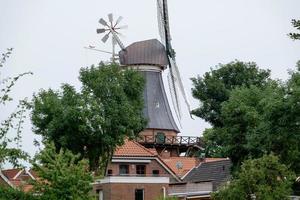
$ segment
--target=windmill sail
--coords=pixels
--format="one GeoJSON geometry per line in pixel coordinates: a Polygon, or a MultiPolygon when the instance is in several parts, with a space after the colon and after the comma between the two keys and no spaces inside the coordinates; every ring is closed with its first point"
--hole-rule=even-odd
{"type": "Polygon", "coordinates": [[[165,33],[164,26],[165,28],[164,24],[165,24],[163,19],[164,19],[163,7],[163,3],[162,0],[157,0],[157,12],[158,26],[160,38],[161,38],[161,41],[165,46],[166,42],[165,33]]]}
{"type": "Polygon", "coordinates": [[[161,41],[165,46],[167,52],[169,65],[170,69],[169,70],[169,87],[173,104],[174,109],[177,116],[180,122],[182,116],[181,112],[178,91],[178,87],[182,95],[189,112],[190,114],[190,105],[186,95],[180,75],[179,70],[177,66],[175,56],[175,52],[171,45],[171,40],[169,23],[168,12],[167,0],[157,0],[158,23],[160,35],[161,37],[161,41]]]}

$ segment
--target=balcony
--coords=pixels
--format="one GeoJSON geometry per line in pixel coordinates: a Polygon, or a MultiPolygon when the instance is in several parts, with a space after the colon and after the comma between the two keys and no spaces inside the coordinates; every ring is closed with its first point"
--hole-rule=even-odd
{"type": "Polygon", "coordinates": [[[126,176],[109,176],[105,177],[102,179],[96,180],[96,183],[104,184],[107,183],[136,183],[134,184],[141,183],[146,183],[165,184],[169,184],[170,182],[170,178],[166,176],[152,177],[154,176],[137,176],[130,175],[126,176]]]}
{"type": "Polygon", "coordinates": [[[202,141],[200,137],[181,136],[167,136],[159,137],[151,135],[147,135],[149,136],[140,136],[136,141],[142,144],[146,144],[165,145],[177,145],[181,146],[182,145],[187,146],[191,146],[196,145],[201,147],[202,145],[202,141]]]}

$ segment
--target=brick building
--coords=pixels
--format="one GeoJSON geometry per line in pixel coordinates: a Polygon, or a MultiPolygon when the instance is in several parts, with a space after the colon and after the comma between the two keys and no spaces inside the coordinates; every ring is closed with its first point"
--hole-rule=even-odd
{"type": "Polygon", "coordinates": [[[98,194],[100,200],[120,200],[124,199],[133,200],[154,200],[159,197],[174,196],[184,199],[191,197],[194,199],[207,199],[212,191],[216,190],[219,185],[228,181],[229,175],[230,161],[227,159],[201,159],[193,157],[173,157],[168,154],[160,154],[153,148],[146,148],[135,141],[126,140],[124,145],[118,148],[115,152],[107,168],[107,175],[105,178],[98,180],[94,183],[94,189],[98,194]],[[180,167],[177,166],[180,162],[180,167]]]}
{"type": "Polygon", "coordinates": [[[0,170],[0,185],[20,189],[26,192],[30,191],[32,189],[32,185],[27,182],[30,180],[36,180],[37,177],[35,173],[31,170],[21,169],[12,169],[0,170]]]}

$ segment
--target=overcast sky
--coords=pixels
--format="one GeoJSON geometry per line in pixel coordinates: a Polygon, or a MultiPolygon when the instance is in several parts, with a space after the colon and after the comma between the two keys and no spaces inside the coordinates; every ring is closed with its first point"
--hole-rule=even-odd
{"type": "MultiPolygon", "coordinates": [[[[14,75],[26,71],[32,71],[35,75],[21,79],[13,90],[15,98],[30,97],[41,88],[51,88],[58,89],[62,83],[69,83],[79,88],[78,73],[80,68],[108,60],[108,55],[83,49],[84,46],[93,45],[100,49],[110,51],[111,47],[110,42],[104,44],[100,41],[101,37],[94,31],[100,27],[98,20],[102,17],[107,18],[107,14],[112,12],[116,16],[124,16],[122,23],[129,26],[128,30],[121,32],[126,36],[121,38],[124,44],[129,46],[132,42],[159,37],[157,25],[156,0],[41,0],[0,0],[0,53],[8,47],[16,48],[13,53],[2,76],[14,75]]],[[[204,73],[219,63],[227,63],[236,59],[243,61],[254,61],[262,68],[272,70],[272,77],[286,80],[288,76],[287,70],[294,68],[296,61],[300,59],[300,41],[295,42],[287,37],[287,33],[293,31],[290,21],[294,18],[300,19],[300,0],[168,0],[169,8],[170,26],[173,46],[177,54],[177,61],[187,93],[192,104],[192,108],[196,108],[199,103],[192,98],[190,90],[192,86],[190,78],[204,73]]],[[[199,136],[209,125],[198,118],[190,119],[186,111],[182,123],[182,135],[199,136]]],[[[32,154],[35,150],[32,144],[33,138],[37,137],[32,133],[30,123],[26,122],[23,137],[24,149],[32,154]]],[[[13,109],[13,105],[1,110],[0,119],[5,117],[13,109]]]]}

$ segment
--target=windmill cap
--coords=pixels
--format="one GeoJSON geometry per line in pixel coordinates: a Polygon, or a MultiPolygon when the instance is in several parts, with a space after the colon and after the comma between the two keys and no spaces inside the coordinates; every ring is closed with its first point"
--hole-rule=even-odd
{"type": "Polygon", "coordinates": [[[149,39],[151,40],[147,40],[136,42],[130,45],[123,50],[122,49],[119,53],[120,63],[122,65],[152,65],[159,66],[165,69],[168,64],[168,60],[165,48],[163,44],[159,41],[156,39],[149,39]]]}

